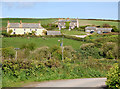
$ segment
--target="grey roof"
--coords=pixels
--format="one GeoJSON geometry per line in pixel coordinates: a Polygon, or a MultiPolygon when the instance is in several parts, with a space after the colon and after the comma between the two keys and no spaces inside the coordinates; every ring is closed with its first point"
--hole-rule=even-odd
{"type": "Polygon", "coordinates": [[[70,26],[77,26],[77,23],[75,22],[70,22],[70,26]]]}
{"type": "Polygon", "coordinates": [[[21,28],[19,27],[24,28],[42,28],[40,24],[39,26],[39,23],[21,23],[23,24],[17,23],[9,23],[9,28],[14,28],[12,27],[17,28],[21,28]]]}
{"type": "Polygon", "coordinates": [[[96,30],[112,30],[112,28],[96,28],[96,30]]]}
{"type": "Polygon", "coordinates": [[[12,29],[12,27],[17,27],[15,28],[19,27],[20,23],[9,23],[9,25],[12,29]]]}
{"type": "Polygon", "coordinates": [[[77,20],[71,20],[71,22],[77,22],[77,20]]]}
{"type": "Polygon", "coordinates": [[[61,32],[59,31],[47,31],[47,35],[61,35],[61,32]]]}
{"type": "Polygon", "coordinates": [[[96,30],[96,27],[87,27],[84,29],[89,30],[96,30]]]}
{"type": "Polygon", "coordinates": [[[58,25],[61,26],[65,26],[65,22],[58,22],[58,25]]]}
{"type": "Polygon", "coordinates": [[[39,23],[22,23],[22,27],[25,28],[39,28],[39,26],[40,28],[39,23]]]}

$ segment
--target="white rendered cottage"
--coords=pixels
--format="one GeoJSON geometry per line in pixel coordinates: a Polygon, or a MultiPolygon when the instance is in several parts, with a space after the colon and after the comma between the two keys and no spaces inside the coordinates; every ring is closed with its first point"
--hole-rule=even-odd
{"type": "Polygon", "coordinates": [[[47,30],[43,28],[40,23],[22,23],[22,21],[19,22],[21,23],[9,23],[9,20],[7,26],[7,31],[8,33],[11,29],[12,31],[11,35],[15,34],[19,35],[17,34],[24,35],[22,34],[32,33],[32,31],[35,31],[35,35],[44,35],[43,31],[46,31],[47,30]]]}

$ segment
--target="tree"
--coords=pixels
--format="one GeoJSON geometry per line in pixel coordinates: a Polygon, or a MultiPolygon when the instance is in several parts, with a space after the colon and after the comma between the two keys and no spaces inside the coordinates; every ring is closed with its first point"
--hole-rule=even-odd
{"type": "Polygon", "coordinates": [[[10,34],[14,31],[11,29],[7,32],[10,34]]]}
{"type": "Polygon", "coordinates": [[[112,31],[115,32],[119,32],[118,28],[116,26],[112,26],[112,31]]]}
{"type": "Polygon", "coordinates": [[[35,35],[36,33],[36,31],[32,31],[32,35],[35,35]]]}
{"type": "Polygon", "coordinates": [[[69,26],[70,22],[65,22],[66,24],[65,23],[66,29],[69,29],[69,26]]]}
{"type": "Polygon", "coordinates": [[[6,47],[8,48],[3,48],[2,51],[2,55],[5,59],[10,58],[14,58],[15,56],[15,51],[13,47],[6,47]]]}

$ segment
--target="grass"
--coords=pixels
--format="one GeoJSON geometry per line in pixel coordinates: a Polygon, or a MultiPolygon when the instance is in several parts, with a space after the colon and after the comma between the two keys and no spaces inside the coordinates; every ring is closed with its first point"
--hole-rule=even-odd
{"type": "MultiPolygon", "coordinates": [[[[60,41],[59,43],[58,40],[62,40],[62,38],[45,38],[47,39],[40,38],[32,37],[28,39],[29,38],[19,37],[3,37],[2,40],[2,47],[13,47],[18,48],[22,46],[24,44],[31,43],[35,43],[36,45],[36,47],[40,47],[45,46],[52,47],[54,45],[60,45],[60,41]]],[[[71,46],[75,49],[78,49],[79,48],[82,43],[83,45],[83,42],[70,39],[68,39],[64,38],[63,40],[64,46],[71,46]]]]}
{"type": "Polygon", "coordinates": [[[86,35],[86,33],[82,31],[78,31],[72,30],[71,31],[65,30],[61,30],[61,34],[62,33],[66,35],[86,35]]]}
{"type": "Polygon", "coordinates": [[[112,21],[105,21],[93,20],[79,20],[79,22],[81,26],[88,25],[94,25],[92,24],[97,25],[102,25],[107,23],[108,24],[113,26],[117,26],[118,28],[118,22],[112,21]]]}

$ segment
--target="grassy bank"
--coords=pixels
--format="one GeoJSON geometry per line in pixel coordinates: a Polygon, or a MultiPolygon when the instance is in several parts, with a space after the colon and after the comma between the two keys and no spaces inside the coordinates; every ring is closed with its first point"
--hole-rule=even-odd
{"type": "Polygon", "coordinates": [[[50,66],[46,65],[47,61],[44,61],[45,63],[37,61],[32,62],[28,61],[22,62],[19,64],[18,62],[8,61],[3,65],[4,67],[7,63],[7,69],[8,67],[9,71],[6,70],[3,75],[3,87],[20,87],[23,83],[34,82],[36,81],[37,82],[52,80],[67,79],[85,78],[89,78],[104,77],[106,76],[107,72],[111,66],[116,62],[114,61],[99,60],[93,59],[90,59],[86,60],[80,60],[73,63],[72,61],[67,62],[63,61],[65,62],[60,61],[59,63],[60,63],[58,67],[54,67],[54,66],[50,68],[50,66]],[[20,65],[28,63],[26,64],[28,65],[23,65],[23,67],[20,65]]]}
{"type": "MultiPolygon", "coordinates": [[[[26,38],[22,37],[5,37],[3,38],[2,39],[2,47],[13,47],[18,48],[22,46],[23,44],[30,43],[34,43],[36,46],[37,47],[47,46],[50,47],[54,45],[56,45],[60,46],[60,42],[58,42],[58,40],[62,40],[62,38],[57,38],[59,37],[55,38],[44,38],[46,39],[39,37],[41,38],[32,37],[28,39],[26,36],[26,38]]],[[[75,49],[80,48],[80,45],[84,43],[84,42],[74,40],[70,39],[68,39],[64,38],[63,40],[64,46],[71,46],[75,49]]]]}
{"type": "Polygon", "coordinates": [[[77,38],[73,37],[71,39],[71,36],[64,38],[63,43],[64,41],[64,51],[63,53],[64,55],[62,60],[62,49],[60,46],[60,42],[57,40],[62,40],[62,38],[60,37],[29,37],[31,38],[25,37],[3,37],[2,41],[3,47],[6,47],[2,49],[3,59],[3,87],[18,87],[22,85],[24,83],[32,82],[36,82],[52,80],[66,79],[85,78],[89,78],[106,77],[107,73],[114,63],[120,62],[118,58],[118,50],[117,52],[118,47],[117,42],[118,44],[118,35],[106,34],[100,34],[102,35],[96,34],[94,34],[89,36],[84,39],[84,42],[81,40],[77,38]],[[22,46],[24,47],[19,50],[18,51],[17,57],[18,58],[14,59],[16,54],[14,48],[20,47],[22,46]],[[30,44],[33,43],[35,44],[30,44]],[[13,48],[10,47],[12,46],[13,48]]]}

